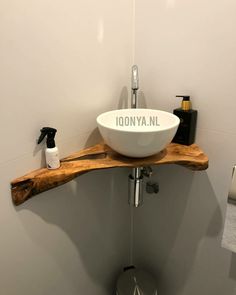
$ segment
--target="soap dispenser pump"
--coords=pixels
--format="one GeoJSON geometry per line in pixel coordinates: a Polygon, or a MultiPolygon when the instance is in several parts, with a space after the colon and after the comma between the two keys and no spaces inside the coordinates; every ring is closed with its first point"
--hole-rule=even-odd
{"type": "Polygon", "coordinates": [[[193,142],[194,144],[196,128],[197,116],[197,110],[192,110],[191,105],[190,96],[184,95],[178,95],[175,97],[183,97],[182,101],[181,108],[179,108],[175,109],[173,113],[177,116],[179,117],[180,121],[179,127],[173,140],[173,142],[178,143],[185,145],[191,145],[193,142]]]}
{"type": "Polygon", "coordinates": [[[45,150],[46,162],[48,170],[49,169],[56,169],[60,167],[59,153],[55,143],[55,137],[57,130],[53,128],[49,127],[44,127],[40,130],[41,132],[41,134],[39,138],[37,143],[40,144],[46,136],[47,138],[46,143],[47,147],[45,150]]]}

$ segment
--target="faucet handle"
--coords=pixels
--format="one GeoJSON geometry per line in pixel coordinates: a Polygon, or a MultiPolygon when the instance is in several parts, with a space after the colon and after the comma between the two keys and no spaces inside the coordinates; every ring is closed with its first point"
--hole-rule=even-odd
{"type": "Polygon", "coordinates": [[[142,171],[141,171],[143,176],[150,178],[152,176],[153,172],[151,167],[149,166],[144,166],[146,167],[142,167],[142,171]]]}

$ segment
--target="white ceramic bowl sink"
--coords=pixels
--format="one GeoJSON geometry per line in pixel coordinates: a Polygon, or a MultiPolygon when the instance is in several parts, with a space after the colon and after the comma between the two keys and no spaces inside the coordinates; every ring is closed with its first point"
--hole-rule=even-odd
{"type": "Polygon", "coordinates": [[[178,117],[173,114],[164,111],[149,109],[123,109],[119,110],[116,110],[103,113],[97,117],[97,122],[99,130],[106,144],[110,146],[114,150],[123,155],[130,157],[135,157],[139,158],[153,155],[164,149],[172,140],[177,130],[180,121],[178,117]]]}

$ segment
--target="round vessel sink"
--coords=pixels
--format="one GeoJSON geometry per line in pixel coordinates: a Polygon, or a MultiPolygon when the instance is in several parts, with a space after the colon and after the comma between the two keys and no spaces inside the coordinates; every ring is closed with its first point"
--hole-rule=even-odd
{"type": "Polygon", "coordinates": [[[164,149],[172,140],[177,130],[180,121],[178,117],[171,113],[159,110],[147,109],[123,109],[119,110],[110,111],[103,113],[97,117],[97,122],[99,130],[106,144],[110,146],[112,149],[121,154],[130,157],[136,157],[140,158],[153,155],[164,149]]]}

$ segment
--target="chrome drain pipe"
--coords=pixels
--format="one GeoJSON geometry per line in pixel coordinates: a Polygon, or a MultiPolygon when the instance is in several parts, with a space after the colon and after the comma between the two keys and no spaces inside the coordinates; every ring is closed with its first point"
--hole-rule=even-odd
{"type": "Polygon", "coordinates": [[[143,177],[141,168],[133,168],[132,170],[132,174],[129,175],[129,204],[137,208],[138,207],[143,203],[143,177]]]}
{"type": "MultiPolygon", "coordinates": [[[[144,183],[144,177],[149,178],[152,176],[152,169],[149,165],[144,167],[140,167],[134,168],[133,167],[132,172],[129,176],[129,198],[128,200],[129,204],[137,208],[138,207],[143,204],[143,197],[144,191],[143,187],[144,183]]],[[[158,193],[159,189],[159,186],[157,182],[153,182],[149,181],[146,184],[146,192],[149,194],[158,193]]]]}

